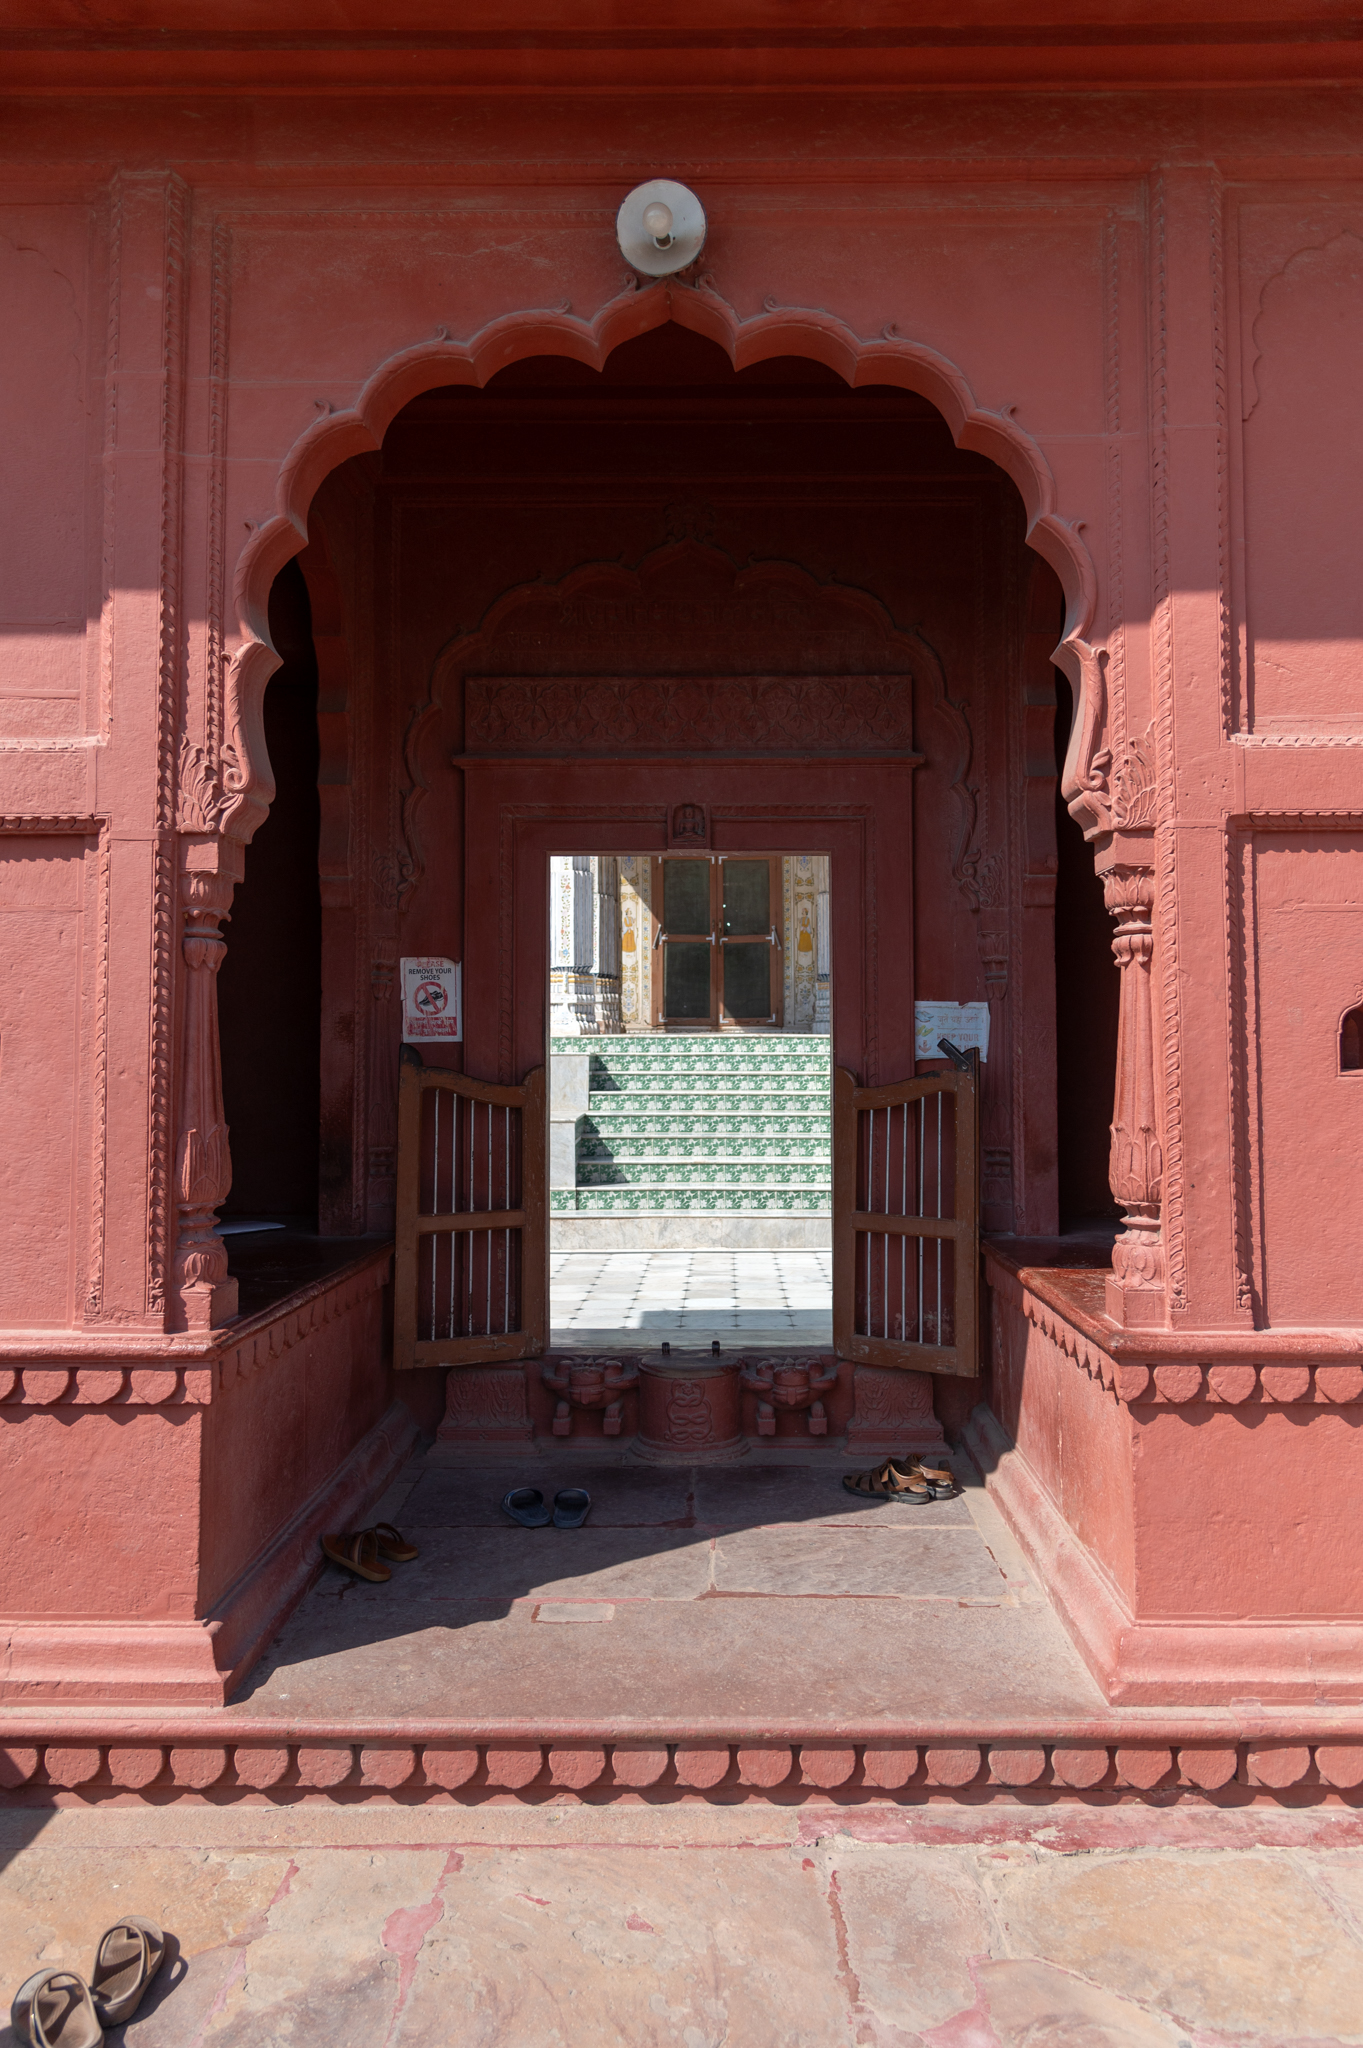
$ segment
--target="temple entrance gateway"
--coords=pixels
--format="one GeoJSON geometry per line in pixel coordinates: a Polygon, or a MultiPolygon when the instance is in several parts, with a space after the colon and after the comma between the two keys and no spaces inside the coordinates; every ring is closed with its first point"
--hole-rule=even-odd
{"type": "MultiPolygon", "coordinates": [[[[399,1349],[406,1363],[448,1368],[447,1439],[558,1422],[536,1361],[613,1326],[591,1315],[571,1333],[550,1309],[552,1260],[621,1251],[817,1259],[819,1301],[787,1299],[782,1337],[837,1367],[825,1410],[834,1440],[874,1410],[889,1440],[904,1398],[931,1416],[929,1372],[970,1373],[978,1323],[958,1302],[976,1228],[1054,1230],[1058,1198],[1054,1049],[1054,651],[1062,610],[1052,573],[1027,551],[1017,493],[996,467],[956,449],[933,408],[902,390],[856,390],[811,362],[768,362],[741,372],[698,336],[663,328],[619,347],[599,373],[563,360],[522,362],[481,389],[432,390],[397,413],[378,455],[347,463],[318,490],[302,563],[317,653],[321,749],[321,1233],[398,1228],[409,1286],[399,1349]],[[661,1169],[662,1133],[568,1106],[553,1073],[580,1059],[593,1033],[599,1095],[627,1093],[625,1069],[654,1037],[694,1099],[711,1087],[706,1061],[761,1063],[744,1157],[725,1181],[735,1200],[672,1200],[661,1169]],[[413,1151],[410,1067],[397,1087],[395,963],[412,953],[463,963],[463,1044],[429,1052],[413,1151]],[[972,1100],[979,1175],[957,1185],[954,1087],[912,1092],[955,1070],[914,1032],[918,1002],[988,1005],[989,1053],[972,1100]],[[825,1164],[780,1152],[770,1082],[788,1060],[830,1105],[838,1073],[857,1095],[836,1176],[827,1123],[825,1164]],[[851,1227],[844,1279],[831,1303],[834,1237],[851,1227]],[[779,1183],[782,1238],[759,1243],[779,1183]],[[467,1185],[437,1184],[471,1144],[467,1185]],[[543,1100],[528,1124],[525,1091],[543,1070],[543,1100]],[[365,684],[360,642],[386,650],[365,684]],[[761,1165],[761,1205],[735,1199],[761,1165]],[[653,1242],[620,1239],[642,1220],[653,1242]]],[[[758,1335],[736,1323],[710,1341],[758,1335]]],[[[775,1428],[806,1429],[795,1408],[775,1428]]]]}

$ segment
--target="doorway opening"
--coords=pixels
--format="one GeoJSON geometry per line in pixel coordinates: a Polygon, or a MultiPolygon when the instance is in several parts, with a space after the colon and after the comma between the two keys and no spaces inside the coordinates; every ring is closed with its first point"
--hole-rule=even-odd
{"type": "Polygon", "coordinates": [[[555,1349],[827,1347],[832,1337],[830,857],[821,853],[686,852],[551,856],[548,961],[550,1324],[555,1349]]]}

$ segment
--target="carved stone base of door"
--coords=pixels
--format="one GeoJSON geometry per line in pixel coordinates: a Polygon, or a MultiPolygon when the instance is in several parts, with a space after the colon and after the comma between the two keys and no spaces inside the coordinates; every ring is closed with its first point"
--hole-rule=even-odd
{"type": "Polygon", "coordinates": [[[505,1367],[454,1367],[447,1372],[445,1416],[436,1435],[441,1443],[521,1442],[531,1439],[534,1433],[526,1398],[525,1368],[519,1364],[505,1367]]]}
{"type": "Polygon", "coordinates": [[[639,1381],[639,1433],[634,1446],[635,1455],[656,1462],[697,1463],[725,1462],[745,1455],[749,1445],[741,1430],[739,1361],[712,1364],[698,1359],[693,1363],[684,1360],[641,1362],[639,1381]]]}
{"type": "Polygon", "coordinates": [[[875,1455],[904,1451],[941,1451],[944,1447],[943,1433],[934,1413],[932,1375],[907,1369],[857,1365],[854,1378],[855,1407],[847,1430],[847,1451],[875,1455]]]}

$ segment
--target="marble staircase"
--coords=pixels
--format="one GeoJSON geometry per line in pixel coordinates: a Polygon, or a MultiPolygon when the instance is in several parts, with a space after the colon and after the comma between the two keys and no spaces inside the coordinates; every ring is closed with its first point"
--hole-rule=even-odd
{"type": "Polygon", "coordinates": [[[563,1249],[816,1249],[831,1242],[830,1041],[826,1034],[735,1033],[646,1034],[552,1040],[553,1054],[590,1054],[588,1108],[577,1124],[576,1188],[555,1188],[551,1196],[552,1243],[563,1249]]]}

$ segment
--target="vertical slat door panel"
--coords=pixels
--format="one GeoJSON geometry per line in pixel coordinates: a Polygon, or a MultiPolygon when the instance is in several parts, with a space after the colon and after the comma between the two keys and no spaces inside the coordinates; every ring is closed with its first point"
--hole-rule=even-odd
{"type": "Polygon", "coordinates": [[[394,1361],[396,1368],[481,1363],[536,1355],[544,1350],[547,1301],[547,1179],[544,1069],[539,1069],[517,1088],[484,1083],[404,1059],[400,1078],[398,1172],[395,1262],[394,1361]]]}
{"type": "Polygon", "coordinates": [[[847,1070],[838,1070],[834,1090],[834,1336],[839,1355],[859,1362],[968,1376],[978,1373],[978,1283],[979,1243],[976,1073],[956,1070],[871,1088],[861,1088],[847,1070]]]}

